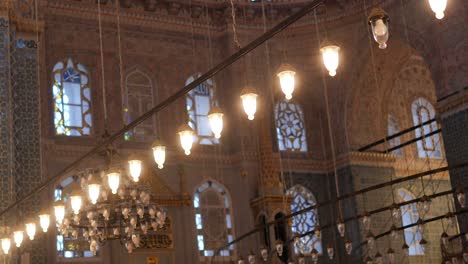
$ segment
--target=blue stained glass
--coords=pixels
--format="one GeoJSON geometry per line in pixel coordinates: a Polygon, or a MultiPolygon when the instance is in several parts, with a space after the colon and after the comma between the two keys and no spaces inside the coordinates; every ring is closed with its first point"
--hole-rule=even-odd
{"type": "Polygon", "coordinates": [[[69,68],[63,72],[63,78],[64,82],[76,83],[80,83],[80,74],[72,68],[69,68]]]}

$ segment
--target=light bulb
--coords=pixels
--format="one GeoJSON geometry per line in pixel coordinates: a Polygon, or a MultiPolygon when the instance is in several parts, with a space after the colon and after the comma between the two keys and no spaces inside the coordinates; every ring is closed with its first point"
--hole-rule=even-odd
{"type": "Polygon", "coordinates": [[[39,216],[39,220],[40,226],[42,229],[45,234],[48,230],[50,223],[50,215],[48,214],[42,214],[40,215],[39,216]]]}
{"type": "Polygon", "coordinates": [[[345,245],[345,249],[347,254],[350,255],[351,255],[353,247],[352,241],[348,240],[346,240],[345,245]]]}
{"type": "Polygon", "coordinates": [[[403,252],[405,256],[409,256],[409,246],[405,243],[402,247],[403,252]]]}
{"type": "Polygon", "coordinates": [[[335,45],[329,45],[322,47],[320,50],[322,54],[323,60],[323,62],[325,66],[329,72],[329,75],[333,77],[334,76],[336,75],[336,71],[339,65],[339,55],[340,47],[339,47],[335,45]]]}
{"type": "Polygon", "coordinates": [[[248,260],[249,264],[255,264],[256,257],[254,253],[252,252],[250,252],[248,256],[248,260]]]}
{"type": "Polygon", "coordinates": [[[191,154],[191,150],[194,140],[194,132],[192,128],[186,124],[185,124],[181,126],[178,133],[180,138],[180,142],[182,147],[183,148],[186,155],[190,155],[191,154]]]}
{"type": "Polygon", "coordinates": [[[294,70],[290,65],[286,64],[282,64],[279,69],[277,75],[279,77],[281,89],[285,95],[285,98],[288,100],[292,99],[292,95],[295,89],[295,76],[296,72],[294,70]]]}
{"type": "Polygon", "coordinates": [[[223,129],[223,117],[224,115],[222,111],[219,107],[213,106],[210,111],[208,115],[208,117],[211,129],[215,137],[215,138],[219,139],[221,137],[221,133],[223,129]]]}
{"type": "Polygon", "coordinates": [[[242,93],[241,97],[244,110],[247,115],[249,120],[254,120],[256,111],[257,109],[257,99],[258,95],[250,88],[248,87],[242,91],[242,93]]]}
{"type": "Polygon", "coordinates": [[[142,161],[137,159],[132,159],[128,161],[130,174],[134,182],[138,182],[142,171],[142,161]]]}
{"type": "Polygon", "coordinates": [[[387,255],[388,261],[390,264],[394,264],[395,262],[395,253],[393,249],[391,248],[389,248],[387,252],[387,255]]]}
{"type": "Polygon", "coordinates": [[[439,19],[443,19],[444,17],[444,12],[446,8],[447,4],[447,0],[429,0],[429,3],[431,8],[435,14],[436,18],[439,19]]]}
{"type": "Polygon", "coordinates": [[[75,215],[78,215],[82,206],[82,198],[79,194],[75,194],[70,197],[71,205],[71,207],[75,215]]]}
{"type": "Polygon", "coordinates": [[[341,237],[344,237],[345,235],[345,224],[341,221],[337,224],[337,228],[339,233],[341,237]]]}
{"type": "Polygon", "coordinates": [[[112,194],[117,194],[120,183],[120,172],[117,170],[110,170],[107,176],[109,188],[111,189],[112,194]]]}
{"type": "Polygon", "coordinates": [[[165,161],[166,157],[166,146],[162,145],[162,143],[158,141],[155,141],[152,147],[154,159],[159,169],[162,169],[164,166],[165,161]]]}
{"type": "Polygon", "coordinates": [[[264,248],[262,248],[260,252],[263,260],[266,261],[268,260],[268,249],[264,248]]]}
{"type": "Polygon", "coordinates": [[[88,191],[89,197],[91,201],[92,204],[96,204],[98,199],[100,195],[100,189],[101,187],[99,183],[90,183],[88,186],[88,191]]]}
{"type": "Polygon", "coordinates": [[[15,231],[13,234],[14,241],[16,245],[16,246],[18,249],[21,245],[23,241],[24,237],[24,231],[18,230],[20,231],[15,231]]]}
{"type": "Polygon", "coordinates": [[[36,224],[34,223],[28,223],[24,226],[26,226],[26,232],[30,240],[34,240],[35,235],[36,231],[36,224]]]}
{"type": "Polygon", "coordinates": [[[2,249],[5,255],[7,255],[9,252],[11,245],[11,239],[9,238],[3,238],[2,240],[1,238],[1,243],[2,249]]]}
{"type": "Polygon", "coordinates": [[[276,243],[275,247],[278,255],[279,256],[281,257],[283,254],[283,246],[284,246],[282,241],[281,240],[277,240],[276,243]]]}
{"type": "Polygon", "coordinates": [[[334,249],[330,244],[327,248],[327,253],[330,260],[332,260],[334,256],[334,249]]]}
{"type": "Polygon", "coordinates": [[[63,202],[59,201],[57,201],[54,206],[54,210],[56,221],[57,223],[62,224],[65,216],[65,206],[63,202]]]}

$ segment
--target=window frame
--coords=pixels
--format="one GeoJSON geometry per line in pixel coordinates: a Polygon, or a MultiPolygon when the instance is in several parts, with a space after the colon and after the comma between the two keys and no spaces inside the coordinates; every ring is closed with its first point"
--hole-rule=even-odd
{"type": "MultiPolygon", "coordinates": [[[[416,148],[416,153],[419,158],[432,158],[439,159],[443,158],[442,155],[441,138],[439,134],[434,134],[434,135],[421,139],[416,142],[417,150],[416,148]],[[430,150],[427,146],[428,143],[433,146],[430,150]]],[[[435,110],[432,104],[427,100],[425,98],[419,97],[411,103],[411,109],[413,124],[415,127],[425,122],[435,118],[435,110]],[[423,109],[427,114],[427,120],[425,120],[422,114],[423,109]]],[[[415,129],[415,138],[421,137],[438,129],[438,125],[437,120],[429,124],[419,127],[415,129]]]]}
{"type": "MultiPolygon", "coordinates": [[[[194,138],[194,142],[197,142],[201,145],[207,146],[211,146],[219,144],[219,139],[215,138],[210,126],[208,118],[208,114],[213,106],[218,106],[218,102],[216,99],[214,94],[216,85],[214,79],[209,79],[204,82],[193,89],[187,93],[185,102],[185,106],[186,112],[188,119],[187,124],[194,130],[195,134],[194,138]],[[196,93],[197,89],[202,86],[207,88],[208,95],[197,95],[199,96],[205,96],[209,98],[209,106],[208,111],[206,116],[197,113],[197,97],[196,93]],[[209,136],[199,134],[199,125],[198,119],[200,117],[204,117],[207,121],[207,128],[210,134],[209,136]]],[[[202,74],[198,73],[191,76],[187,79],[185,84],[188,85],[201,76],[202,74]]]]}
{"type": "MultiPolygon", "coordinates": [[[[235,239],[235,229],[233,213],[232,199],[226,187],[216,181],[209,179],[198,185],[194,192],[192,207],[194,212],[193,216],[195,233],[196,248],[200,263],[203,262],[208,258],[212,258],[210,254],[206,255],[206,251],[214,251],[218,248],[208,249],[205,247],[206,243],[206,234],[203,233],[203,229],[204,221],[202,204],[200,200],[202,192],[208,191],[214,191],[224,206],[226,203],[226,198],[229,205],[229,209],[225,206],[222,208],[226,210],[224,213],[225,217],[224,217],[226,228],[225,227],[227,241],[231,241],[235,239]],[[230,228],[227,228],[228,224],[227,216],[230,215],[230,228]],[[200,238],[202,239],[203,249],[200,249],[200,238]],[[197,220],[200,219],[200,224],[197,220]]],[[[231,247],[224,252],[220,252],[216,258],[217,260],[228,261],[232,261],[236,259],[236,253],[237,249],[233,244],[231,247]],[[230,254],[226,255],[226,251],[230,254]]],[[[217,206],[210,207],[207,208],[221,208],[217,206]]]]}
{"type": "MultiPolygon", "coordinates": [[[[151,77],[146,72],[139,69],[140,68],[135,68],[127,73],[125,79],[125,83],[124,90],[122,96],[123,107],[122,112],[122,116],[124,125],[126,125],[133,121],[129,121],[130,117],[129,104],[130,91],[129,86],[136,87],[146,87],[151,91],[151,95],[145,95],[151,97],[151,108],[155,107],[155,98],[154,83],[151,77]],[[129,83],[129,78],[135,74],[139,74],[143,76],[148,82],[147,84],[143,84],[129,83]]],[[[135,134],[132,135],[126,132],[123,139],[127,142],[143,142],[151,140],[156,136],[156,124],[155,115],[153,115],[151,119],[151,125],[146,125],[145,122],[140,124],[131,131],[135,134]],[[152,132],[148,135],[144,136],[136,133],[135,130],[139,127],[143,127],[150,130],[152,132]]],[[[141,101],[141,97],[146,97],[141,95],[136,95],[138,101],[138,105],[139,109],[136,118],[148,111],[144,109],[141,101]]]]}
{"type": "MultiPolygon", "coordinates": [[[[404,238],[405,242],[409,247],[409,256],[421,256],[425,255],[424,248],[416,240],[419,236],[422,240],[423,234],[419,229],[417,225],[404,229],[404,238]],[[407,234],[412,234],[413,238],[412,241],[408,241],[408,237],[407,234]]],[[[412,203],[400,207],[402,226],[404,226],[412,224],[416,224],[420,218],[417,203],[412,203]],[[405,219],[406,213],[410,213],[409,218],[405,219]]],[[[397,190],[400,202],[405,202],[410,201],[415,199],[415,196],[409,191],[403,188],[397,190]]]]}
{"type": "Polygon", "coordinates": [[[302,153],[308,153],[309,149],[307,135],[307,130],[304,113],[300,104],[293,102],[290,100],[284,100],[276,103],[274,109],[274,115],[276,136],[276,140],[279,152],[302,153]],[[285,115],[287,111],[291,112],[287,115],[297,115],[295,121],[297,121],[301,130],[301,135],[296,135],[293,141],[291,141],[291,137],[287,137],[284,132],[283,134],[284,129],[283,128],[286,124],[281,123],[280,116],[285,115]],[[294,147],[296,139],[300,141],[300,147],[298,148],[294,147]],[[294,109],[290,108],[294,105],[294,109]]]}
{"type": "MultiPolygon", "coordinates": [[[[301,185],[297,184],[288,189],[285,193],[289,196],[292,196],[292,200],[289,206],[290,206],[291,213],[297,212],[310,206],[317,205],[317,201],[315,195],[307,188],[301,185]],[[296,207],[292,206],[297,203],[296,198],[300,196],[304,200],[302,205],[296,205],[296,207]],[[307,206],[303,206],[308,204],[311,204],[307,206]]],[[[302,230],[302,233],[313,231],[315,227],[320,226],[320,222],[318,208],[313,209],[300,215],[293,217],[291,222],[290,229],[293,235],[300,232],[295,225],[296,221],[298,225],[311,225],[309,229],[305,230],[302,230]],[[305,220],[306,224],[304,224],[304,221],[298,221],[298,218],[303,218],[299,220],[305,220]],[[311,217],[315,219],[308,219],[311,217]],[[310,221],[314,223],[307,223],[310,221]]],[[[302,250],[297,247],[296,243],[294,243],[294,251],[297,255],[297,253],[301,253],[308,256],[314,247],[318,251],[319,255],[323,255],[323,248],[322,239],[315,236],[315,233],[310,236],[304,236],[309,238],[304,244],[310,244],[308,249],[302,250]]]]}
{"type": "MultiPolygon", "coordinates": [[[[87,68],[83,64],[76,62],[71,58],[66,58],[68,59],[61,60],[54,64],[51,74],[51,83],[48,89],[51,96],[51,105],[52,135],[58,138],[86,138],[94,135],[94,131],[95,119],[93,111],[94,110],[93,99],[93,90],[91,84],[91,75],[87,68]],[[61,94],[63,97],[64,81],[64,72],[69,69],[73,69],[79,75],[80,81],[80,100],[81,104],[80,106],[82,118],[82,127],[68,126],[63,125],[64,129],[68,128],[71,130],[75,130],[81,135],[66,135],[66,133],[57,133],[57,129],[58,125],[56,117],[57,111],[56,112],[57,102],[57,96],[54,89],[60,89],[61,94]],[[88,110],[83,113],[83,101],[87,101],[88,105],[88,110]],[[90,125],[86,120],[85,115],[90,114],[90,125]],[[83,128],[89,128],[89,133],[79,132],[83,130],[83,128]],[[85,95],[84,90],[89,89],[88,99],[85,95]],[[60,74],[60,82],[57,81],[57,74],[60,74]],[[85,82],[83,84],[83,78],[85,78],[85,82]],[[85,122],[88,126],[83,125],[85,122]]],[[[60,121],[65,122],[65,118],[62,114],[60,121]]],[[[62,107],[65,105],[62,98],[62,107]]],[[[59,112],[64,113],[64,111],[59,112]]]]}

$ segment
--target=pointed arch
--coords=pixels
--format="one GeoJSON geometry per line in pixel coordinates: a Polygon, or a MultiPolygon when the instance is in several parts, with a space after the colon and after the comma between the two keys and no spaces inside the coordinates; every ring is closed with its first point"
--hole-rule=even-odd
{"type": "MultiPolygon", "coordinates": [[[[218,104],[214,95],[215,83],[211,78],[202,83],[189,92],[186,97],[186,108],[188,116],[188,125],[196,131],[196,141],[203,145],[209,145],[218,144],[219,140],[215,138],[211,129],[208,116],[212,106],[217,106],[218,104]]],[[[186,86],[202,75],[198,73],[189,77],[186,82],[186,86]]]]}
{"type": "MultiPolygon", "coordinates": [[[[296,185],[287,190],[287,194],[293,198],[290,205],[291,209],[291,214],[317,204],[316,198],[308,189],[301,185],[296,185]]],[[[293,234],[303,234],[312,231],[319,226],[319,218],[317,209],[315,209],[293,217],[293,222],[291,226],[291,230],[293,234]]],[[[296,253],[309,254],[315,248],[321,255],[322,249],[321,239],[314,234],[302,237],[299,242],[294,244],[294,249],[296,253]]]]}
{"type": "Polygon", "coordinates": [[[65,61],[58,62],[53,69],[53,80],[52,91],[54,103],[54,116],[55,134],[59,135],[74,136],[85,136],[91,134],[92,122],[91,95],[91,89],[89,85],[89,74],[87,70],[82,64],[73,62],[74,61],[70,58],[65,61]]]}
{"type": "MultiPolygon", "coordinates": [[[[154,91],[153,82],[149,75],[138,68],[134,68],[126,75],[125,82],[125,88],[123,98],[123,103],[124,107],[123,112],[123,118],[126,125],[130,123],[140,116],[154,107],[154,91]]],[[[154,117],[143,122],[133,129],[125,133],[124,138],[127,141],[135,140],[140,141],[148,140],[153,138],[155,129],[154,124],[154,117]]]]}
{"type": "Polygon", "coordinates": [[[307,152],[308,148],[307,145],[305,123],[304,119],[304,115],[301,107],[297,104],[290,101],[285,100],[281,102],[278,102],[275,106],[275,116],[278,147],[280,151],[294,151],[307,152]]]}
{"type": "MultiPolygon", "coordinates": [[[[198,249],[200,258],[211,257],[219,247],[234,240],[234,231],[231,200],[230,196],[225,187],[219,183],[212,180],[207,180],[197,187],[194,194],[193,204],[198,249]]],[[[219,252],[221,257],[229,258],[235,255],[234,245],[219,252]]]]}
{"type": "MultiPolygon", "coordinates": [[[[422,158],[440,158],[442,157],[440,141],[441,140],[439,134],[435,134],[431,136],[425,136],[438,129],[438,125],[436,121],[419,128],[415,129],[415,137],[425,137],[421,140],[417,141],[418,156],[422,158]]],[[[429,101],[424,98],[420,97],[413,101],[411,108],[414,127],[435,118],[435,110],[433,106],[429,101]]]]}

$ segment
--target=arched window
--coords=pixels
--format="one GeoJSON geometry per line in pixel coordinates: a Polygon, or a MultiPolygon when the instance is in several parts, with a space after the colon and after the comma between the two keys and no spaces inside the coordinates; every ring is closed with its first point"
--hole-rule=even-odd
{"type": "MultiPolygon", "coordinates": [[[[398,123],[395,117],[391,114],[389,114],[388,117],[388,135],[391,136],[399,132],[399,128],[398,123]]],[[[400,137],[396,137],[388,141],[390,149],[391,148],[397,146],[398,146],[401,144],[400,137]]],[[[394,150],[392,153],[395,155],[400,157],[403,156],[403,153],[401,148],[394,150]]]]}
{"type": "MultiPolygon", "coordinates": [[[[437,121],[432,122],[432,123],[425,125],[421,128],[416,128],[415,133],[416,137],[420,137],[424,136],[426,137],[425,138],[417,142],[418,153],[419,157],[424,158],[428,157],[433,158],[440,158],[441,154],[440,139],[439,134],[435,134],[430,136],[425,136],[432,132],[438,129],[437,121]]],[[[419,125],[428,121],[435,118],[435,111],[433,106],[426,100],[422,98],[419,98],[412,103],[412,108],[413,122],[415,126],[419,125]]]]}
{"type": "MultiPolygon", "coordinates": [[[[212,105],[218,105],[214,97],[214,82],[210,79],[201,84],[196,87],[187,94],[186,101],[186,106],[188,114],[188,125],[196,131],[196,139],[200,144],[209,145],[215,144],[219,143],[219,140],[215,138],[213,134],[209,123],[208,114],[210,111],[212,105]]],[[[200,74],[197,74],[187,79],[186,86],[192,82],[200,76],[200,74]]]]}
{"type": "MultiPolygon", "coordinates": [[[[124,100],[124,121],[127,125],[154,107],[154,102],[153,87],[151,79],[144,73],[137,69],[127,75],[126,80],[124,100]]],[[[137,126],[137,127],[130,131],[126,132],[124,137],[126,141],[135,140],[142,140],[151,139],[154,134],[154,118],[150,118],[137,126]]]]}
{"type": "Polygon", "coordinates": [[[307,152],[307,147],[305,126],[304,117],[302,110],[299,105],[296,104],[289,101],[284,101],[276,104],[275,109],[276,130],[277,132],[278,146],[280,151],[294,151],[307,152]]]}
{"type": "Polygon", "coordinates": [[[57,135],[76,136],[90,135],[92,125],[91,102],[91,91],[89,84],[88,72],[82,64],[74,63],[71,58],[64,62],[60,62],[55,65],[53,69],[53,84],[52,89],[54,104],[54,116],[55,132],[57,135]]]}
{"type": "MultiPolygon", "coordinates": [[[[229,242],[233,241],[233,227],[231,207],[231,200],[224,187],[219,184],[212,181],[206,181],[197,188],[194,195],[195,224],[197,232],[197,241],[199,253],[201,260],[205,257],[209,257],[213,255],[216,249],[229,242]]],[[[229,257],[234,256],[234,245],[221,251],[219,255],[222,257],[229,257]]]]}
{"type": "MultiPolygon", "coordinates": [[[[404,229],[404,235],[406,244],[409,246],[409,255],[413,256],[416,255],[423,255],[424,253],[423,247],[419,243],[422,238],[422,234],[417,225],[404,229]]],[[[405,226],[417,223],[419,219],[419,214],[416,203],[413,203],[402,206],[401,205],[402,225],[405,226]]],[[[401,202],[410,201],[415,199],[414,195],[413,195],[408,191],[404,189],[399,189],[398,192],[401,202]]]]}
{"type": "MultiPolygon", "coordinates": [[[[300,185],[296,185],[289,189],[287,192],[288,195],[292,196],[293,199],[290,205],[291,207],[291,214],[296,212],[314,205],[316,205],[316,200],[312,193],[304,187],[300,185]]],[[[291,228],[292,233],[300,235],[314,230],[319,224],[317,208],[293,217],[293,220],[291,228]]],[[[299,243],[295,243],[295,247],[294,248],[296,253],[306,254],[311,252],[314,247],[319,253],[322,253],[322,248],[321,239],[314,234],[305,236],[300,239],[299,243]]]]}

